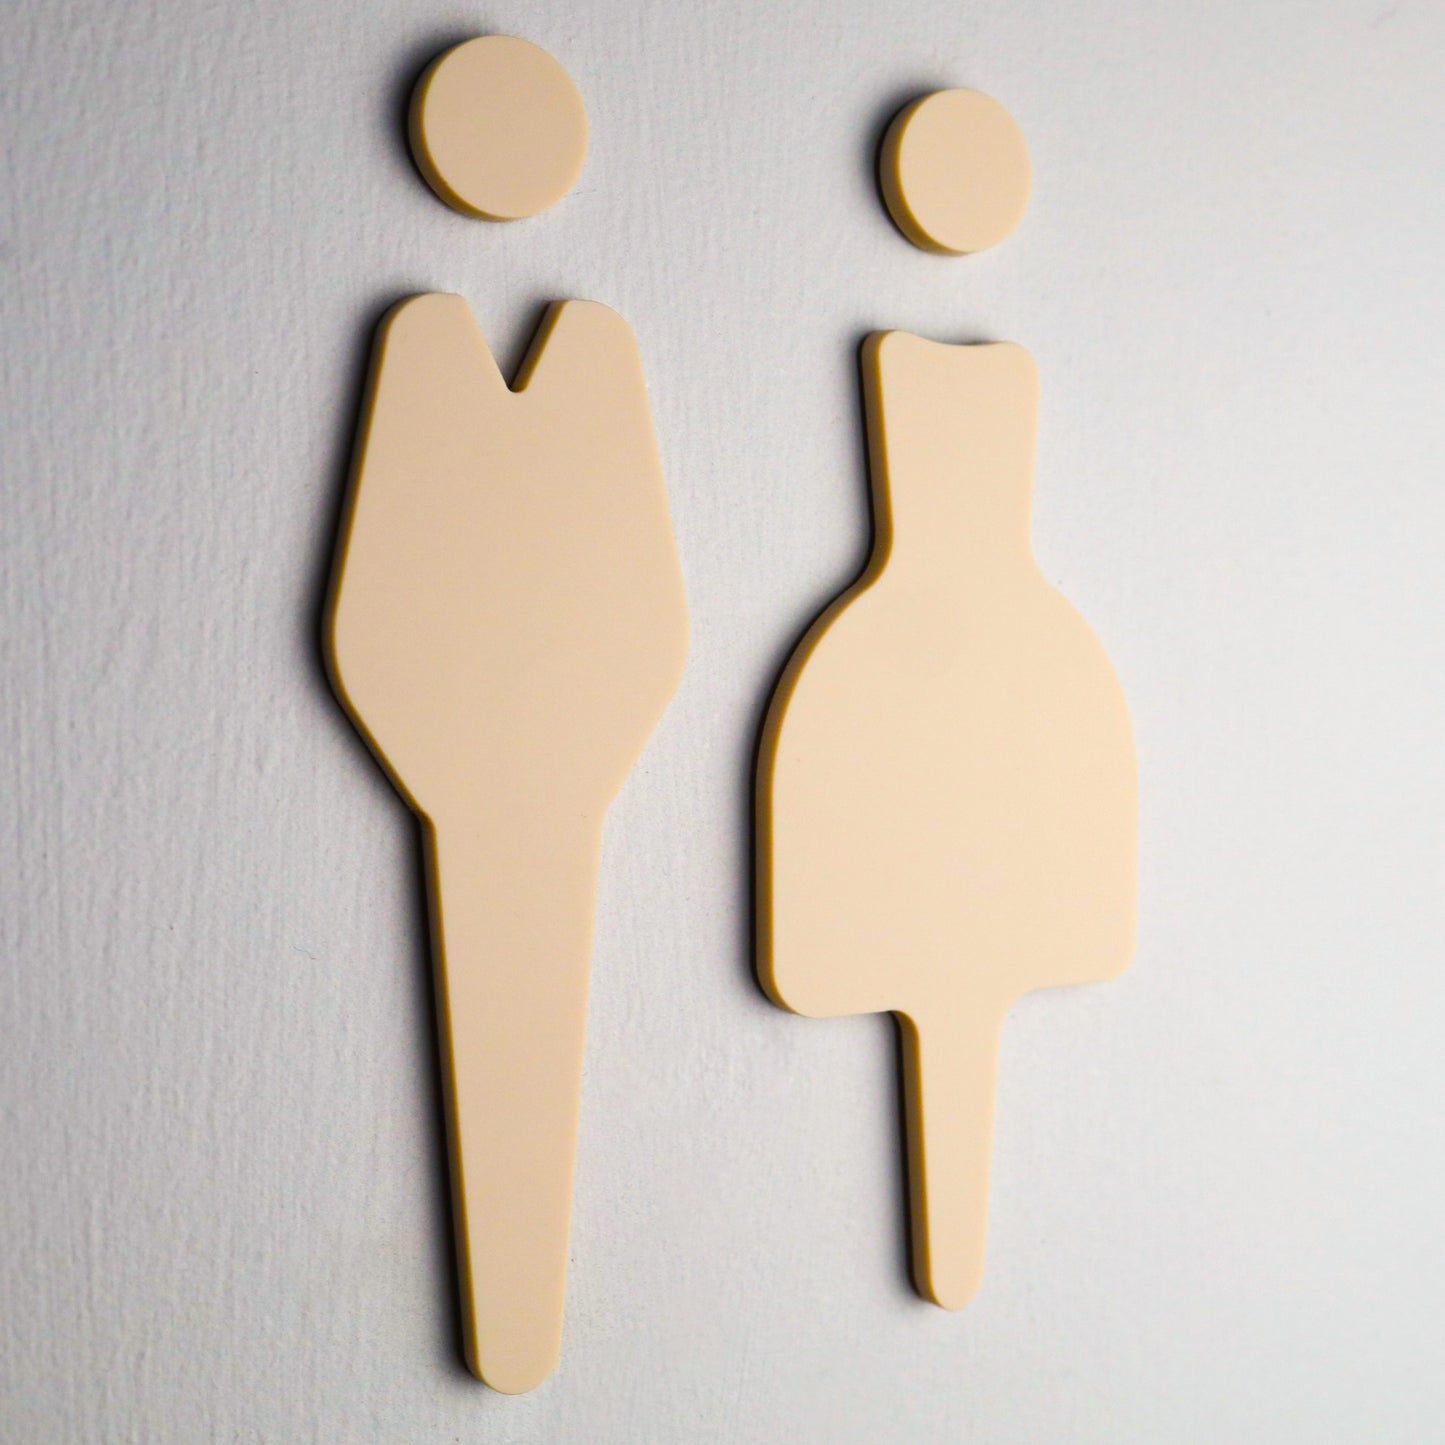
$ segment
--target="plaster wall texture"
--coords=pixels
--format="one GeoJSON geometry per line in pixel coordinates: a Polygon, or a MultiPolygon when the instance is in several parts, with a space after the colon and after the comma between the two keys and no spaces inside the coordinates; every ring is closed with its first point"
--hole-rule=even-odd
{"type": "Polygon", "coordinates": [[[8,1442],[1150,1442],[1422,1442],[1445,1418],[1444,1154],[1445,704],[1445,343],[1445,9],[1408,0],[904,4],[518,0],[518,4],[12,0],[0,18],[0,328],[0,1438],[8,1442]],[[551,297],[595,297],[627,316],[641,343],[692,610],[692,658],[682,689],[609,819],[598,913],[564,1363],[532,1396],[492,1395],[461,1368],[416,828],[327,692],[317,619],[372,326],[396,298],[427,289],[461,291],[510,362],[551,297]],[[749,786],[756,727],[776,670],[805,623],[859,569],[869,542],[855,351],[868,330],[1029,345],[1044,377],[1035,530],[1042,567],[1090,619],[1120,669],[1138,733],[1142,799],[1142,924],[1136,966],[1116,983],[1026,997],[1003,1041],[988,1278],[958,1316],[918,1301],[907,1282],[894,1037],[886,1018],[802,1021],[766,1004],[749,969],[749,786]],[[537,220],[491,228],[447,212],[409,165],[401,120],[411,80],[443,44],[485,30],[527,34],[564,61],[589,104],[593,146],[576,192],[537,220]],[[913,252],[885,219],[870,174],[878,134],[904,98],[951,83],[981,87],[1012,109],[1033,148],[1035,195],[1023,227],[997,251],[958,261],[913,252]]]}

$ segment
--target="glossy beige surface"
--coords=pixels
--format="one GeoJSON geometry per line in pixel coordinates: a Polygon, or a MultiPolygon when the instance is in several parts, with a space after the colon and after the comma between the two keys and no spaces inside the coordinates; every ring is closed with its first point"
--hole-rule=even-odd
{"type": "Polygon", "coordinates": [[[587,121],[583,99],[562,65],[548,52],[520,37],[489,35],[468,40],[444,52],[424,72],[413,93],[409,127],[412,152],[424,177],[442,199],[461,213],[490,220],[514,220],[534,215],[562,198],[574,184],[584,162],[587,145],[587,121]]]}
{"type": "Polygon", "coordinates": [[[1004,240],[1021,221],[1030,195],[1031,167],[1026,144],[1014,119],[997,100],[973,89],[949,89],[919,98],[900,111],[890,126],[880,152],[880,184],[888,210],[904,235],[922,249],[945,254],[966,254],[983,250],[1004,240]]]}
{"type": "Polygon", "coordinates": [[[685,603],[636,342],[624,320],[601,304],[568,300],[549,309],[514,388],[509,390],[462,298],[434,293],[402,302],[381,325],[362,423],[352,496],[340,540],[327,638],[334,683],[348,711],[425,826],[467,1357],[482,1379],[508,1393],[535,1387],[558,1360],[597,859],[603,815],[676,686],[687,646],[685,603]]]}
{"type": "Polygon", "coordinates": [[[758,789],[759,975],[776,1002],[812,1017],[891,1010],[902,1020],[916,1285],[929,1299],[956,1309],[976,1292],[982,1273],[997,1039],[1009,1003],[1028,989],[1113,977],[1128,964],[1134,940],[1136,769],[1126,704],[1105,653],[1080,616],[1041,576],[1030,551],[1030,507],[1038,385],[1033,359],[1016,344],[949,346],[897,332],[873,335],[864,347],[863,374],[874,486],[875,548],[866,574],[815,623],[786,667],[765,725],[758,789]]]}

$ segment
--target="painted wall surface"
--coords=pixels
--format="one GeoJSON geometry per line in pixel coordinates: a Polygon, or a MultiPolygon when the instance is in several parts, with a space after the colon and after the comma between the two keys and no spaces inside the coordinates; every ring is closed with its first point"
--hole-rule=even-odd
{"type": "Polygon", "coordinates": [[[1445,1411],[1442,1103],[1445,910],[1445,285],[1445,8],[1416,0],[1226,0],[1205,6],[1090,0],[467,3],[18,3],[0,16],[0,335],[0,1438],[7,1442],[1064,1442],[1416,1442],[1437,1437],[1445,1411]],[[326,689],[317,622],[371,328],[389,303],[417,289],[459,290],[513,362],[548,298],[590,296],[619,308],[639,334],[692,606],[692,655],[684,686],[609,820],[599,909],[564,1364],[533,1396],[501,1398],[460,1364],[416,830],[326,689]],[[879,327],[1028,344],[1044,376],[1035,536],[1043,568],[1090,619],[1120,669],[1138,732],[1142,798],[1141,949],[1120,982],[1025,998],[1004,1033],[988,1277],[975,1304],[951,1317],[908,1288],[892,1028],[882,1017],[811,1023],[768,1006],[749,972],[749,786],[756,727],[776,670],[802,627],[860,566],[868,541],[855,352],[879,327]],[[409,166],[401,121],[410,81],[444,43],[489,29],[527,34],[565,62],[589,103],[593,146],[577,191],[538,220],[490,228],[441,207],[409,166]],[[997,251],[959,261],[917,253],[890,228],[870,179],[879,130],[902,99],[949,83],[980,86],[1008,104],[1032,143],[1036,194],[1021,230],[997,251]]]}

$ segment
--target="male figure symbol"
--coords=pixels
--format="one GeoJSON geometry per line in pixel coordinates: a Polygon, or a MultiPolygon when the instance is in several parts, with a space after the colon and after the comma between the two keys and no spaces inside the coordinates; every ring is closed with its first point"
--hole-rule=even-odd
{"type": "MultiPolygon", "coordinates": [[[[604,814],[678,683],[688,641],[685,603],[637,345],[624,320],[600,303],[567,300],[549,308],[513,388],[506,384],[465,301],[434,293],[401,302],[378,331],[348,511],[339,542],[326,642],[334,684],[346,709],[424,825],[466,1349],[473,1370],[496,1389],[517,1393],[541,1383],[559,1358],[596,870],[604,814]]],[[[447,53],[420,83],[454,104],[467,87],[437,86],[451,57],[497,65],[515,85],[519,41],[489,36],[447,53]]]]}
{"type": "MultiPolygon", "coordinates": [[[[819,618],[789,660],[765,723],[758,774],[758,973],[776,1003],[811,1016],[894,1010],[902,1027],[915,1282],[922,1294],[949,1309],[967,1304],[981,1282],[999,1026],[1012,1000],[1026,989],[1114,977],[1132,954],[1135,871],[1135,764],[1126,704],[1106,655],[1080,616],[1042,577],[1030,552],[1029,517],[1039,380],[1031,357],[1015,344],[953,346],[894,331],[869,336],[861,357],[875,513],[875,549],[862,579],[819,618]]],[[[899,228],[929,237],[929,249],[963,252],[1005,235],[1022,212],[1028,174],[959,164],[951,139],[999,133],[1000,106],[973,93],[945,92],[905,109],[884,147],[885,195],[907,207],[899,228]]]]}

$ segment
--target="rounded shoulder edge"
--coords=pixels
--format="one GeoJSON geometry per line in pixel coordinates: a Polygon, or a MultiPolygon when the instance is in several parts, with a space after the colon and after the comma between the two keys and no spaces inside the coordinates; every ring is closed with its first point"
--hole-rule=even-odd
{"type": "Polygon", "coordinates": [[[570,298],[553,303],[554,325],[579,326],[593,332],[633,338],[634,334],[630,325],[618,311],[604,302],[579,298],[570,298]]]}
{"type": "Polygon", "coordinates": [[[607,358],[614,365],[624,362],[640,369],[641,361],[637,340],[629,324],[616,310],[602,302],[579,299],[567,299],[550,304],[514,383],[513,390],[522,391],[534,385],[545,386],[547,376],[558,373],[558,367],[570,374],[579,366],[595,366],[599,356],[607,358]]]}
{"type": "Polygon", "coordinates": [[[391,306],[384,315],[378,328],[378,335],[383,339],[441,319],[463,317],[475,325],[475,319],[466,300],[457,293],[436,292],[432,293],[419,293],[402,299],[391,306]]]}

